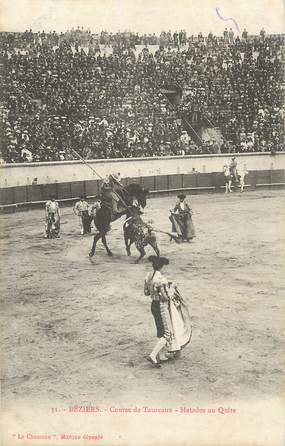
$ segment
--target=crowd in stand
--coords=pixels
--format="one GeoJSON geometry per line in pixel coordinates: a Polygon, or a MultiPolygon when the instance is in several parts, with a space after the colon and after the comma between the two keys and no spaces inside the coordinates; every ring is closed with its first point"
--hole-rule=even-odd
{"type": "MultiPolygon", "coordinates": [[[[281,35],[266,39],[262,29],[261,36],[248,42],[247,38],[235,39],[233,44],[220,48],[210,42],[206,45],[194,46],[190,50],[192,54],[191,67],[191,74],[188,70],[181,76],[180,83],[190,92],[185,97],[180,107],[183,114],[192,115],[199,112],[203,120],[221,129],[225,140],[220,151],[228,151],[231,145],[238,152],[257,151],[283,150],[284,144],[284,129],[283,125],[285,114],[284,99],[284,39],[281,35]]],[[[179,63],[184,66],[183,62],[179,63]]]]}
{"type": "Polygon", "coordinates": [[[83,47],[87,46],[91,47],[97,44],[108,46],[113,46],[122,45],[130,48],[134,48],[139,45],[182,46],[186,45],[187,41],[187,34],[185,30],[176,31],[172,34],[170,30],[168,32],[162,31],[158,37],[155,33],[139,35],[138,33],[126,32],[127,31],[114,33],[103,31],[99,34],[93,34],[90,29],[85,30],[82,26],[75,29],[71,29],[64,33],[56,33],[55,31],[46,33],[45,31],[35,33],[31,30],[27,30],[23,33],[2,33],[1,38],[1,42],[12,49],[15,48],[26,48],[26,44],[32,44],[37,43],[58,46],[64,42],[68,43],[72,46],[78,45],[83,47]]]}
{"type": "Polygon", "coordinates": [[[77,158],[78,154],[86,159],[124,157],[158,156],[225,152],[283,150],[284,91],[283,76],[284,65],[283,36],[267,37],[263,29],[258,37],[249,38],[245,29],[240,38],[231,30],[225,30],[223,37],[197,35],[188,37],[184,30],[174,33],[162,32],[160,36],[102,32],[96,36],[89,31],[79,28],[65,33],[34,33],[30,30],[23,33],[0,33],[1,57],[1,145],[0,158],[5,162],[27,162],[65,160],[77,158]],[[222,145],[213,141],[201,141],[198,126],[219,127],[223,137],[222,145]],[[180,100],[172,103],[162,91],[170,84],[180,91],[180,100]]]}

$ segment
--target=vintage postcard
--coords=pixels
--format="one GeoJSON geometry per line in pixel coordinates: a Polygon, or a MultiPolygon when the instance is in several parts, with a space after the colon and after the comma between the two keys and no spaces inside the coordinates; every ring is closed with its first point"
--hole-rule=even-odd
{"type": "Polygon", "coordinates": [[[279,0],[0,0],[1,95],[0,121],[1,413],[1,446],[284,446],[284,373],[285,351],[284,326],[285,193],[284,102],[284,3],[279,0]]]}

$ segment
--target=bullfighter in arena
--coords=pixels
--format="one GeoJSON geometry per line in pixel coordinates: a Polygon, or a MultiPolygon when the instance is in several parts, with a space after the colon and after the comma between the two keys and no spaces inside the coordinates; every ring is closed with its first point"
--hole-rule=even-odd
{"type": "Polygon", "coordinates": [[[237,166],[237,162],[235,157],[234,156],[231,160],[229,167],[230,173],[233,178],[236,184],[237,183],[238,183],[237,166]]]}
{"type": "Polygon", "coordinates": [[[113,215],[114,215],[120,212],[119,206],[121,201],[120,202],[120,198],[118,195],[117,191],[124,187],[122,185],[120,182],[120,178],[119,174],[114,174],[110,175],[107,175],[107,176],[103,181],[101,188],[101,192],[102,200],[106,199],[106,202],[110,204],[113,215]]]}
{"type": "Polygon", "coordinates": [[[74,213],[78,216],[80,229],[80,234],[83,235],[91,232],[91,227],[90,225],[91,221],[89,213],[89,206],[85,196],[84,195],[80,195],[80,200],[76,202],[73,209],[74,213]]]}
{"type": "Polygon", "coordinates": [[[160,367],[160,362],[165,362],[179,355],[182,348],[190,342],[192,331],[189,312],[188,308],[179,291],[175,285],[171,282],[161,273],[161,269],[165,266],[169,264],[169,259],[162,257],[150,256],[148,260],[152,263],[153,271],[149,272],[145,278],[144,287],[144,294],[152,299],[151,309],[155,322],[158,340],[151,353],[147,358],[155,367],[160,367]]]}
{"type": "Polygon", "coordinates": [[[59,238],[60,226],[60,212],[59,203],[55,200],[55,196],[51,195],[49,200],[46,202],[45,211],[46,218],[45,233],[45,238],[53,238],[53,234],[56,238],[59,238]]]}
{"type": "Polygon", "coordinates": [[[180,194],[176,197],[179,199],[173,210],[170,211],[171,215],[169,218],[172,223],[172,232],[176,232],[181,241],[189,241],[195,237],[195,229],[192,220],[192,212],[186,200],[186,196],[184,194],[180,194]]]}

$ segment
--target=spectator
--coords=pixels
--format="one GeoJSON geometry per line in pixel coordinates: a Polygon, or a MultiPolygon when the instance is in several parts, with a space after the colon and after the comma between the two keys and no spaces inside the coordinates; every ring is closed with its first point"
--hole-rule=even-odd
{"type": "Polygon", "coordinates": [[[194,133],[189,136],[182,127],[187,121],[196,128],[202,120],[219,129],[225,140],[220,151],[265,151],[271,143],[276,151],[283,149],[283,124],[285,111],[282,84],[284,65],[282,57],[282,36],[265,36],[264,30],[255,38],[248,38],[247,31],[243,31],[242,40],[234,39],[233,31],[225,29],[222,40],[210,33],[206,40],[200,32],[197,40],[193,35],[188,38],[185,31],[162,31],[159,37],[153,34],[140,36],[132,33],[110,33],[103,31],[97,35],[78,27],[65,33],[46,32],[34,33],[29,29],[24,33],[0,33],[1,54],[3,65],[1,103],[2,126],[0,130],[3,143],[1,155],[5,162],[53,161],[73,159],[75,151],[86,158],[93,158],[170,155],[219,151],[216,141],[202,147],[194,133]],[[173,106],[160,91],[168,85],[180,86],[179,98],[173,106]],[[156,51],[150,51],[149,45],[159,45],[156,51]],[[140,44],[147,45],[140,52],[136,46],[140,44]]]}

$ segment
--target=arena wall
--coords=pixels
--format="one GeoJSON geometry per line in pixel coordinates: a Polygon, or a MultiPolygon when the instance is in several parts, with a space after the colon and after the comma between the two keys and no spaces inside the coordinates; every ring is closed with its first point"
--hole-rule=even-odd
{"type": "MultiPolygon", "coordinates": [[[[0,211],[4,212],[39,206],[42,207],[44,202],[49,199],[51,194],[55,195],[62,204],[71,204],[78,198],[80,194],[84,194],[90,199],[99,193],[101,181],[92,179],[92,180],[57,182],[46,184],[29,185],[8,187],[0,189],[0,211]]],[[[145,176],[123,178],[124,185],[131,183],[138,183],[143,187],[148,189],[150,196],[155,196],[159,194],[166,194],[170,195],[182,191],[190,194],[218,192],[224,192],[225,188],[224,179],[224,175],[220,172],[188,173],[181,173],[161,175],[156,174],[145,176]]],[[[271,189],[276,187],[281,188],[285,188],[285,169],[279,169],[254,170],[250,170],[245,179],[245,190],[254,190],[260,188],[264,188],[271,189]]]]}
{"type": "MultiPolygon", "coordinates": [[[[166,175],[189,174],[194,172],[205,173],[221,172],[224,164],[228,164],[233,154],[226,154],[206,155],[167,157],[137,158],[98,160],[88,160],[88,163],[102,178],[111,173],[120,172],[122,177],[129,178],[144,177],[166,175]]],[[[35,183],[39,185],[70,182],[87,181],[98,179],[98,176],[81,161],[65,161],[61,162],[26,163],[18,164],[4,164],[0,165],[0,188],[6,188],[18,186],[27,186],[35,183]]],[[[244,166],[250,171],[260,171],[281,169],[285,169],[285,152],[279,152],[274,155],[265,153],[235,154],[239,165],[244,166]]]]}

